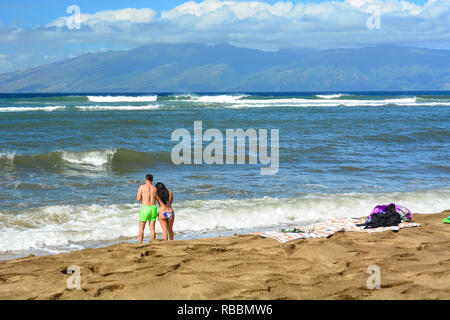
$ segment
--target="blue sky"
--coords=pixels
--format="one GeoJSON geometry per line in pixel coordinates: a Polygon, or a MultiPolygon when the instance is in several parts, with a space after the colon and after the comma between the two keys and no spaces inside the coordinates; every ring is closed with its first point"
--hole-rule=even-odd
{"type": "Polygon", "coordinates": [[[11,1],[0,0],[0,73],[39,65],[77,56],[89,52],[129,49],[150,43],[162,43],[198,42],[209,44],[228,42],[233,45],[274,51],[279,49],[308,47],[319,49],[384,45],[399,45],[443,49],[450,49],[450,0],[353,0],[331,1],[324,0],[280,1],[208,0],[191,2],[180,0],[129,0],[125,1],[111,0],[17,0],[11,1]],[[69,23],[73,16],[66,12],[68,5],[77,5],[81,11],[79,28],[70,28],[69,23]]]}

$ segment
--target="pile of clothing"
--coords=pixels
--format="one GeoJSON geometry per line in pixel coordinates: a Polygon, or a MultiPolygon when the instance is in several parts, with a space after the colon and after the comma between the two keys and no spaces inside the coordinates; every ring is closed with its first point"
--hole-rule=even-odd
{"type": "Polygon", "coordinates": [[[378,205],[373,209],[371,213],[368,217],[364,224],[357,225],[359,226],[364,226],[364,229],[376,228],[381,227],[397,226],[403,222],[410,222],[413,216],[412,212],[407,208],[401,205],[393,203],[389,203],[391,204],[378,205]]]}

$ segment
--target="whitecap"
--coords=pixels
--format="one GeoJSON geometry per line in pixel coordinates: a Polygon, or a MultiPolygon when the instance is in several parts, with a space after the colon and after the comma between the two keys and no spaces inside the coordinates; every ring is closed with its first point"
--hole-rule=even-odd
{"type": "Polygon", "coordinates": [[[153,96],[104,96],[87,96],[88,99],[93,102],[152,102],[157,100],[157,95],[153,95],[153,96]]]}

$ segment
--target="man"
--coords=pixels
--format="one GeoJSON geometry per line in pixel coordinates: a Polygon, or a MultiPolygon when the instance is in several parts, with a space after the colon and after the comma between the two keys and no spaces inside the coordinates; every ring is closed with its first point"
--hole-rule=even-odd
{"type": "Polygon", "coordinates": [[[153,176],[151,174],[147,174],[145,184],[141,185],[138,190],[137,197],[137,201],[142,201],[142,207],[139,213],[139,243],[143,243],[144,231],[146,222],[149,221],[149,226],[151,238],[152,240],[155,239],[155,226],[158,215],[157,208],[155,203],[157,191],[156,187],[152,185],[153,180],[153,176]]]}

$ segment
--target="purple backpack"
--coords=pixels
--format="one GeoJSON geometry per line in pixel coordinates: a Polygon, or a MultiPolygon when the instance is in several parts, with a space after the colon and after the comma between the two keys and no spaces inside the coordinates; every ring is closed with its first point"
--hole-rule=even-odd
{"type": "Polygon", "coordinates": [[[391,205],[395,205],[396,212],[401,216],[403,222],[404,221],[411,221],[413,216],[412,212],[407,208],[398,204],[392,203],[388,204],[382,205],[377,205],[372,211],[367,220],[370,221],[373,214],[376,214],[384,212],[387,207],[391,205]]]}

